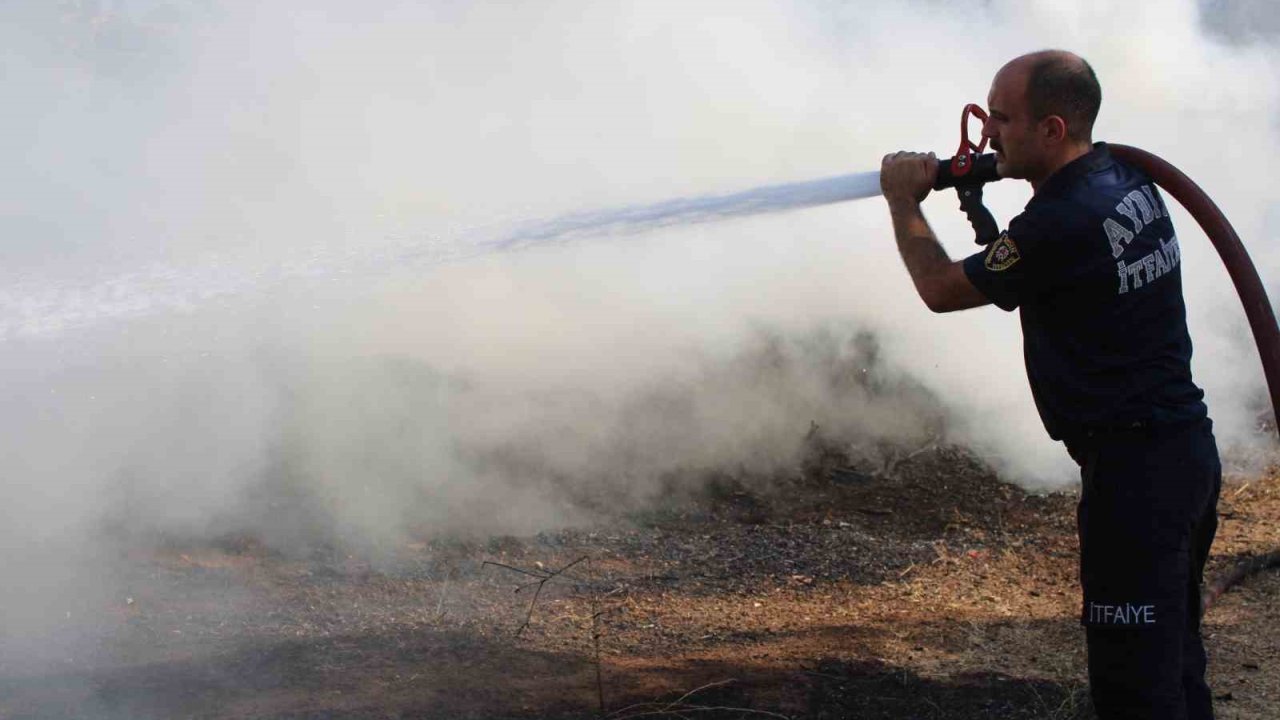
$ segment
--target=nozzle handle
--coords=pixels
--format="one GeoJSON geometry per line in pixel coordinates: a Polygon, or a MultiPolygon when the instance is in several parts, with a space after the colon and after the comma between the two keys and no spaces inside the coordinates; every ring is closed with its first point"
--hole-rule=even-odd
{"type": "Polygon", "coordinates": [[[959,197],[961,210],[965,213],[968,220],[975,233],[975,242],[979,245],[988,245],[998,239],[1000,231],[996,221],[982,201],[983,185],[956,187],[959,197]]]}
{"type": "Polygon", "coordinates": [[[995,154],[988,153],[977,155],[961,155],[945,160],[939,159],[938,174],[933,189],[980,187],[984,184],[1001,179],[997,171],[995,154]],[[953,168],[969,166],[962,174],[957,174],[953,168]]]}

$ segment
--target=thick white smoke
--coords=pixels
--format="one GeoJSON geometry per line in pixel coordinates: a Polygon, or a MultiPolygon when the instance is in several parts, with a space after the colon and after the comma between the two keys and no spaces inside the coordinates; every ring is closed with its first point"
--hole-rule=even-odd
{"type": "MultiPolygon", "coordinates": [[[[406,532],[519,532],[586,518],[594,501],[646,501],[681,476],[707,470],[789,471],[813,422],[840,439],[921,444],[940,434],[973,447],[1009,477],[1031,486],[1060,486],[1074,475],[1063,450],[1045,438],[1026,388],[1016,317],[990,308],[941,318],[925,311],[898,260],[880,200],[629,237],[583,238],[572,244],[442,263],[472,239],[520,219],[874,169],[885,152],[905,148],[951,152],[961,105],[984,100],[992,74],[1011,56],[1048,46],[1074,49],[1093,62],[1105,89],[1097,138],[1141,146],[1177,163],[1214,196],[1240,231],[1269,283],[1275,274],[1277,58],[1272,41],[1188,0],[1128,7],[1121,18],[1105,2],[867,3],[736,1],[732,3],[544,2],[523,5],[401,1],[238,4],[103,2],[6,4],[0,31],[5,63],[0,172],[0,478],[0,556],[77,559],[104,534],[252,532],[282,544],[323,535],[361,543],[393,543],[406,532]]],[[[1225,444],[1253,443],[1262,375],[1229,280],[1190,218],[1178,214],[1198,373],[1225,444]]],[[[926,211],[955,258],[975,249],[951,194],[929,200],[926,211]]],[[[37,616],[65,575],[13,585],[0,592],[0,609],[37,616]]],[[[1028,199],[1027,186],[1005,182],[988,190],[989,206],[1005,221],[1028,199]]]]}

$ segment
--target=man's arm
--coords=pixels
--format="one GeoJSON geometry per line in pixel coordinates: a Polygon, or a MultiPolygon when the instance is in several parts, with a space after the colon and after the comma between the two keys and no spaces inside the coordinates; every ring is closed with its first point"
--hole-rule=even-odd
{"type": "Polygon", "coordinates": [[[933,154],[896,153],[885,157],[882,164],[881,185],[890,209],[898,249],[918,293],[929,309],[940,313],[972,308],[990,303],[989,299],[978,290],[966,276],[961,262],[953,262],[939,243],[921,211],[920,203],[928,194],[936,177],[937,161],[933,154]]]}

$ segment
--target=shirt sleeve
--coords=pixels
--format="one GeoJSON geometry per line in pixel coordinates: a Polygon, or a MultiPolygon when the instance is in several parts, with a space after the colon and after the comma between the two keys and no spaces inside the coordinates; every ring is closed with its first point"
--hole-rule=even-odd
{"type": "Polygon", "coordinates": [[[1020,306],[1036,285],[1037,268],[1042,266],[1046,239],[1041,229],[1045,225],[1034,215],[1025,211],[1011,221],[1007,230],[985,249],[966,258],[962,263],[966,276],[992,303],[1006,311],[1011,311],[1020,306]]]}

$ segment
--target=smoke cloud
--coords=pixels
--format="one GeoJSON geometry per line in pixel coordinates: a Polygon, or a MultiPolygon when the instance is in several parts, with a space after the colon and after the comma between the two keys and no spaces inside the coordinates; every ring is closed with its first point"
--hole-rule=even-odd
{"type": "MultiPolygon", "coordinates": [[[[703,473],[730,471],[755,476],[794,472],[810,427],[849,445],[963,443],[1028,488],[1060,487],[1074,478],[1070,459],[1044,436],[1026,387],[1016,317],[990,308],[940,318],[923,308],[897,258],[883,202],[874,199],[798,212],[475,255],[469,247],[527,219],[874,170],[885,152],[903,148],[950,152],[961,105],[984,100],[991,76],[1009,57],[1043,47],[1070,47],[1092,62],[1105,88],[1097,138],[1137,145],[1169,159],[1202,184],[1235,223],[1274,294],[1276,164],[1278,108],[1275,33],[1251,21],[1253,4],[1183,1],[1132,7],[1121,20],[1101,2],[877,3],[596,3],[327,2],[205,5],[177,0],[7,4],[0,10],[6,110],[1,116],[0,243],[0,560],[20,581],[0,590],[0,610],[41,634],[68,610],[49,600],[82,581],[107,594],[109,581],[73,568],[100,565],[102,538],[250,532],[283,549],[321,537],[377,548],[414,533],[523,532],[591,519],[595,507],[639,506],[703,473]]],[[[1258,449],[1257,418],[1266,409],[1259,364],[1229,279],[1191,218],[1177,210],[1196,362],[1224,446],[1258,449]]],[[[953,196],[940,193],[925,210],[954,258],[975,250],[953,196]]],[[[1001,183],[988,190],[989,207],[1006,222],[1030,197],[1025,184],[1001,183]]]]}

